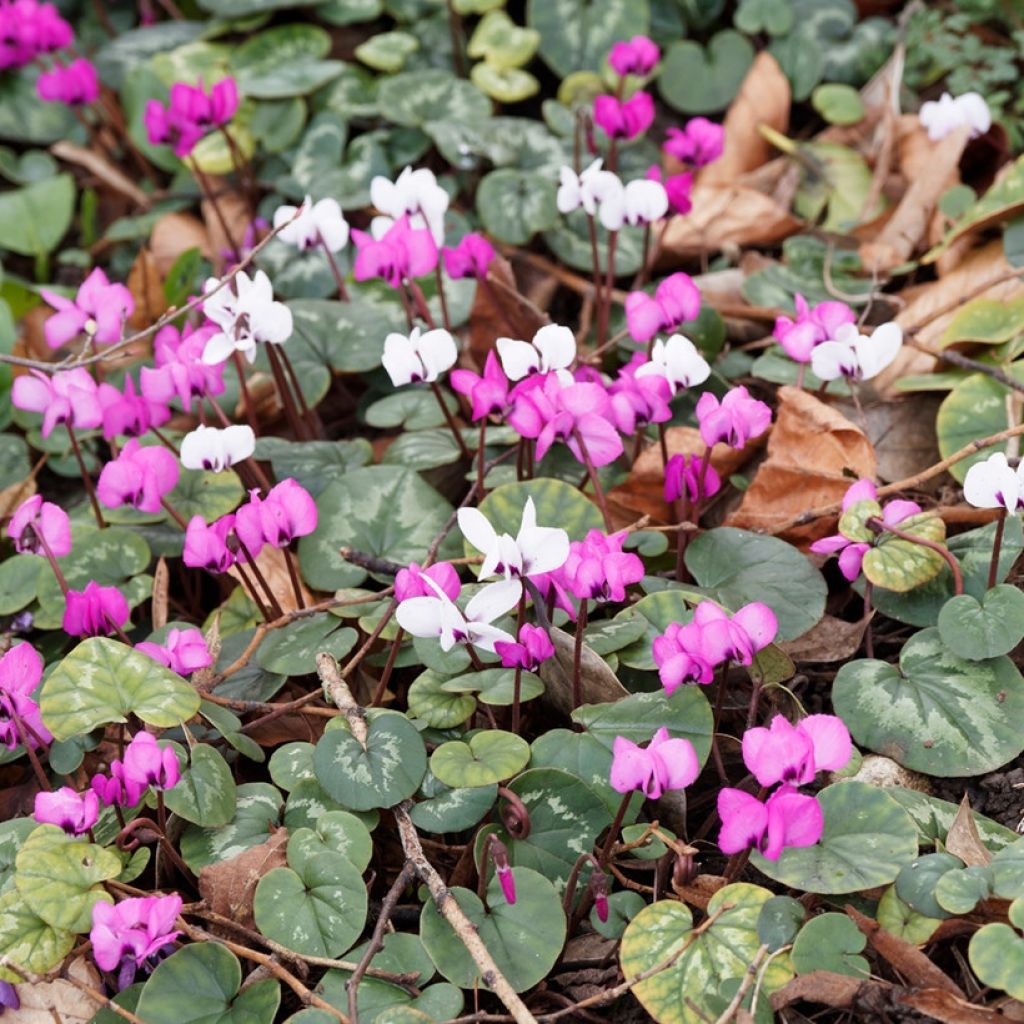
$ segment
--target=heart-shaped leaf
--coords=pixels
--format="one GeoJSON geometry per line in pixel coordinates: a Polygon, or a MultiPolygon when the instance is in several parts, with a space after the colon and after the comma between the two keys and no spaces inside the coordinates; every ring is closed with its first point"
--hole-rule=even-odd
{"type": "Polygon", "coordinates": [[[529,761],[529,744],[519,736],[499,730],[474,733],[467,741],[455,740],[440,745],[430,757],[430,770],[443,783],[454,788],[486,786],[510,778],[522,769],[529,761]]]}
{"type": "Polygon", "coordinates": [[[938,630],[943,643],[958,656],[974,661],[980,661],[1009,653],[1024,636],[1024,593],[1014,585],[1001,584],[988,591],[980,602],[972,595],[964,594],[953,597],[943,607],[938,620],[938,630]]]}
{"type": "MultiPolygon", "coordinates": [[[[935,428],[940,453],[944,458],[980,438],[1005,430],[1007,426],[1007,403],[1015,394],[1010,388],[986,374],[976,373],[968,377],[955,387],[943,401],[936,416],[935,428]]],[[[961,484],[970,466],[985,461],[994,451],[1005,450],[1007,442],[1000,446],[985,447],[950,466],[949,473],[961,484]]],[[[1024,368],[1017,364],[1008,371],[1019,379],[1024,372],[1024,368]]]]}
{"type": "Polygon", "coordinates": [[[472,696],[462,693],[445,691],[443,687],[445,677],[428,669],[417,677],[409,687],[408,696],[409,714],[435,728],[446,729],[461,725],[472,715],[476,708],[476,701],[472,696]]]}
{"type": "Polygon", "coordinates": [[[920,913],[901,900],[894,885],[887,888],[878,904],[877,919],[882,928],[889,933],[915,945],[921,945],[928,941],[942,923],[942,919],[929,917],[920,913]]]}
{"type": "MultiPolygon", "coordinates": [[[[76,942],[76,936],[73,932],[55,928],[49,925],[30,910],[21,894],[13,889],[0,895],[0,954],[21,967],[33,971],[43,973],[60,963],[76,942]]],[[[0,980],[15,984],[24,982],[24,976],[0,965],[0,980]]]]}
{"type": "Polygon", "coordinates": [[[227,825],[234,816],[236,808],[236,789],[231,770],[217,749],[207,744],[195,744],[190,751],[190,762],[176,786],[165,793],[164,799],[168,809],[185,820],[203,827],[214,827],[227,825]]]}
{"type": "Polygon", "coordinates": [[[280,824],[283,802],[281,794],[275,787],[265,783],[244,783],[237,787],[234,817],[227,824],[211,828],[202,828],[192,825],[186,828],[181,841],[181,853],[188,866],[196,873],[209,864],[231,859],[251,848],[269,840],[273,829],[280,824]]]}
{"type": "Polygon", "coordinates": [[[600,71],[612,45],[618,40],[647,33],[650,20],[649,4],[644,0],[529,0],[527,7],[527,25],[540,33],[540,55],[558,77],[563,78],[573,71],[584,70],[600,71]]]}
{"type": "Polygon", "coordinates": [[[960,658],[944,645],[936,628],[922,630],[907,641],[900,655],[899,667],[878,660],[860,659],[844,665],[835,678],[832,695],[834,706],[859,744],[893,759],[908,768],[941,777],[980,775],[1008,762],[1024,749],[1024,737],[1016,724],[1024,713],[1024,681],[1011,660],[1005,657],[976,662],[960,658]]]}
{"type": "Polygon", "coordinates": [[[865,978],[871,973],[867,960],[859,954],[865,949],[867,938],[847,915],[838,913],[825,913],[813,918],[801,929],[794,942],[791,954],[793,965],[798,974],[808,974],[819,970],[856,977],[865,978]]]}
{"type": "Polygon", "coordinates": [[[233,511],[241,502],[244,496],[244,489],[236,473],[229,469],[216,473],[187,469],[183,469],[175,487],[167,497],[169,503],[187,521],[197,514],[209,523],[233,511]]]}
{"type": "Polygon", "coordinates": [[[902,866],[917,856],[918,842],[917,829],[907,813],[883,791],[863,782],[845,781],[826,787],[818,796],[824,818],[823,832],[818,844],[809,847],[784,849],[777,860],[770,861],[755,851],[750,861],[767,876],[801,891],[828,894],[857,892],[893,882],[902,866]]]}
{"type": "Polygon", "coordinates": [[[224,946],[214,941],[186,945],[158,965],[143,988],[136,1010],[138,1016],[149,1024],[272,1024],[280,1002],[280,985],[274,978],[257,981],[240,993],[241,971],[238,959],[224,946]]]}
{"type": "Polygon", "coordinates": [[[335,442],[317,441],[290,442],[282,438],[262,437],[257,440],[256,457],[260,459],[269,459],[277,479],[292,477],[316,498],[331,482],[332,477],[363,466],[372,460],[372,449],[368,441],[362,438],[335,442]]]}
{"type": "Polygon", "coordinates": [[[369,721],[365,748],[345,727],[327,729],[317,744],[314,754],[314,767],[318,781],[325,791],[344,807],[354,810],[369,810],[373,808],[393,806],[415,793],[426,770],[426,753],[422,737],[408,718],[397,712],[381,712],[369,721]]]}
{"type": "Polygon", "coordinates": [[[269,633],[260,644],[256,654],[256,663],[266,671],[294,676],[314,673],[316,669],[316,655],[321,652],[327,652],[339,661],[354,647],[358,634],[350,627],[339,627],[336,616],[324,612],[304,619],[299,619],[269,633]]]}
{"type": "Polygon", "coordinates": [[[480,182],[476,198],[476,208],[488,233],[502,241],[514,245],[524,245],[537,233],[553,227],[559,216],[555,201],[555,183],[538,172],[501,168],[488,173],[480,182]]]}
{"type": "MultiPolygon", "coordinates": [[[[1024,999],[1024,937],[1010,925],[998,922],[984,925],[972,936],[968,949],[969,960],[972,968],[982,984],[1005,992],[1015,999],[1024,999]]],[[[1018,909],[1016,923],[1020,925],[1020,913],[1018,909]]]]}
{"type": "Polygon", "coordinates": [[[684,40],[673,43],[666,51],[658,84],[663,99],[674,108],[688,114],[704,114],[716,112],[727,106],[735,96],[754,58],[754,51],[749,41],[737,31],[725,30],[714,35],[705,47],[692,40],[684,40]]]}
{"type": "MultiPolygon", "coordinates": [[[[481,703],[493,706],[509,706],[514,702],[515,682],[515,670],[496,668],[464,674],[442,682],[440,688],[443,692],[453,694],[475,693],[481,703]]],[[[544,693],[544,683],[536,674],[527,672],[520,672],[520,701],[524,702],[538,697],[544,693]]]]}
{"type": "Polygon", "coordinates": [[[199,709],[200,695],[181,676],[160,665],[143,653],[109,638],[95,637],[84,640],[61,661],[43,684],[40,703],[44,723],[56,739],[63,740],[111,722],[125,723],[130,713],[149,724],[164,728],[176,726],[191,718],[199,709]]]}
{"type": "MultiPolygon", "coordinates": [[[[887,533],[882,533],[873,547],[865,553],[862,565],[865,577],[878,587],[899,592],[905,592],[928,582],[939,574],[945,564],[942,555],[930,547],[887,533]]],[[[901,521],[898,527],[902,533],[941,545],[945,539],[945,525],[941,517],[932,513],[921,513],[901,521]]]]}
{"type": "MultiPolygon", "coordinates": [[[[486,892],[488,910],[475,893],[463,888],[450,889],[451,895],[477,928],[481,940],[494,958],[497,966],[515,990],[520,992],[532,987],[545,977],[558,958],[565,939],[566,921],[558,894],[552,884],[542,875],[528,868],[517,867],[512,869],[517,901],[510,905],[505,899],[497,877],[492,877],[486,892]]],[[[485,986],[478,968],[454,931],[430,899],[424,907],[420,919],[421,938],[424,946],[440,973],[458,988],[471,989],[485,986]]]]}
{"type": "Polygon", "coordinates": [[[303,863],[311,857],[326,853],[345,858],[360,872],[365,870],[373,856],[373,846],[369,829],[357,816],[344,811],[328,811],[318,817],[313,828],[298,828],[293,830],[288,841],[287,855],[289,865],[298,871],[303,863]]]}
{"type": "Polygon", "coordinates": [[[993,873],[989,866],[975,865],[945,873],[938,881],[935,888],[935,899],[939,906],[950,915],[961,915],[970,913],[980,902],[992,895],[993,873]]]}
{"type": "MultiPolygon", "coordinates": [[[[410,816],[417,827],[424,831],[438,834],[458,832],[471,827],[479,822],[493,806],[497,793],[497,784],[468,788],[448,788],[435,779],[430,787],[429,798],[416,803],[410,811],[410,816]]],[[[428,787],[425,779],[424,790],[428,787]]]]}
{"type": "Polygon", "coordinates": [[[469,122],[485,120],[491,114],[491,104],[487,97],[469,82],[455,77],[451,72],[439,69],[404,72],[383,80],[380,85],[379,98],[382,109],[387,110],[389,119],[399,125],[420,127],[426,122],[443,118],[469,122]]]}
{"type": "Polygon", "coordinates": [[[924,855],[911,861],[901,869],[895,881],[895,891],[900,900],[913,910],[929,918],[943,919],[951,915],[937,902],[935,894],[937,885],[943,876],[964,866],[959,858],[945,852],[924,855]]]}

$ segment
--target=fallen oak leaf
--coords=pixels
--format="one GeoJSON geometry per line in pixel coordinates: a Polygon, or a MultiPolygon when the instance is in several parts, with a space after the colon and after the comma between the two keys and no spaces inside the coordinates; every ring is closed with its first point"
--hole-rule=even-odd
{"type": "Polygon", "coordinates": [[[987,866],[992,860],[992,854],[982,842],[968,797],[965,793],[946,837],[944,846],[947,851],[963,860],[967,866],[987,866]]]}

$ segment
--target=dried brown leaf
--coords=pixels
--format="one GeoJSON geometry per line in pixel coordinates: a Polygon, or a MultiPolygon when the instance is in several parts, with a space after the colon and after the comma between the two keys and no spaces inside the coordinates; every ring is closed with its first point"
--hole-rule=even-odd
{"type": "MultiPolygon", "coordinates": [[[[254,924],[252,905],[255,889],[260,879],[273,868],[286,866],[287,829],[281,828],[276,830],[266,842],[251,848],[228,860],[217,862],[201,869],[198,880],[200,894],[213,912],[232,919],[242,927],[253,928],[254,924]]],[[[215,925],[211,930],[218,931],[215,925]]]]}
{"type": "Polygon", "coordinates": [[[203,223],[196,217],[190,214],[173,212],[166,214],[156,221],[150,236],[149,247],[161,276],[166,278],[176,260],[185,252],[197,247],[205,258],[210,259],[212,254],[209,237],[203,223]]]}
{"type": "MultiPolygon", "coordinates": [[[[545,692],[541,700],[565,716],[572,711],[572,686],[575,638],[557,627],[552,627],[550,634],[555,650],[555,655],[541,666],[539,673],[545,685],[545,692]]],[[[628,692],[622,685],[604,660],[584,643],[581,658],[581,685],[582,703],[589,704],[612,702],[628,696],[628,692]]]]}
{"type": "Polygon", "coordinates": [[[945,840],[945,849],[965,862],[966,866],[986,866],[992,861],[992,855],[982,842],[968,797],[965,793],[945,840]]]}
{"type": "Polygon", "coordinates": [[[755,169],[766,163],[773,155],[773,149],[758,131],[758,126],[764,124],[784,134],[788,129],[791,100],[791,91],[788,79],[773,56],[766,51],[762,51],[752,64],[724,120],[725,142],[722,157],[701,171],[698,180],[702,185],[731,185],[740,175],[755,169]]]}
{"type": "Polygon", "coordinates": [[[779,1010],[794,1002],[807,1000],[837,1008],[849,1008],[862,992],[877,987],[878,983],[827,971],[816,971],[797,976],[772,995],[770,1001],[773,1010],[779,1010]]]}
{"type": "Polygon", "coordinates": [[[865,631],[864,619],[849,622],[827,614],[808,632],[793,640],[779,642],[778,646],[795,662],[809,662],[832,663],[846,660],[854,655],[859,648],[865,631]]]}
{"type": "MultiPolygon", "coordinates": [[[[278,602],[284,614],[297,609],[298,605],[288,569],[284,550],[267,546],[255,559],[256,564],[278,602]]],[[[304,605],[315,604],[314,596],[298,576],[304,605]]],[[[227,571],[242,584],[242,578],[236,566],[227,571]]],[[[266,593],[261,590],[260,595],[262,601],[266,602],[266,593]]],[[[245,574],[250,575],[247,566],[245,574]]],[[[293,560],[297,563],[297,559],[292,555],[293,560]]]]}
{"type": "MultiPolygon", "coordinates": [[[[18,1024],[85,1024],[93,1019],[100,1007],[96,1000],[85,994],[70,981],[60,978],[50,981],[18,984],[17,991],[21,1005],[19,1010],[13,1012],[10,1019],[18,1024]]],[[[72,961],[67,970],[67,974],[96,991],[103,991],[103,983],[98,972],[88,958],[81,955],[72,961]]]]}
{"type": "Polygon", "coordinates": [[[920,991],[903,993],[899,997],[900,1002],[944,1024],[998,1024],[1014,1018],[1006,1016],[991,1008],[971,1003],[951,992],[940,989],[927,989],[920,991]]]}
{"type": "Polygon", "coordinates": [[[159,629],[166,625],[168,620],[169,578],[169,571],[165,557],[160,557],[154,570],[153,579],[151,614],[153,629],[159,629]]]}
{"type": "MultiPolygon", "coordinates": [[[[778,391],[779,403],[776,421],[768,441],[766,460],[760,466],[738,509],[729,519],[729,525],[770,533],[789,523],[806,510],[840,501],[852,482],[861,477],[874,477],[876,465],[874,451],[863,431],[832,408],[805,391],[792,387],[783,387],[778,391]]],[[[783,530],[781,535],[790,540],[804,542],[817,539],[832,530],[832,522],[819,520],[812,523],[783,530]]]]}
{"type": "Polygon", "coordinates": [[[486,283],[478,284],[471,311],[468,349],[478,370],[482,369],[488,352],[493,349],[497,338],[502,336],[528,339],[550,319],[520,292],[511,264],[504,257],[497,255],[489,266],[486,283]]]}

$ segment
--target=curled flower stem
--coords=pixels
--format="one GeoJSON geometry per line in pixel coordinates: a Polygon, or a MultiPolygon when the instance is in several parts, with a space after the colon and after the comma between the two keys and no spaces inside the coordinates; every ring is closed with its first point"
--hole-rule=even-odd
{"type": "Polygon", "coordinates": [[[86,467],[78,441],[73,428],[69,420],[65,420],[65,425],[75,458],[79,465],[80,473],[88,495],[97,524],[100,529],[104,528],[106,524],[100,508],[92,479],[86,467]]]}
{"type": "Polygon", "coordinates": [[[1007,513],[1006,507],[999,510],[993,545],[992,554],[987,583],[987,589],[991,589],[997,585],[999,573],[999,561],[1007,513]]]}
{"type": "Polygon", "coordinates": [[[500,814],[503,824],[509,835],[518,840],[524,840],[529,837],[532,828],[529,812],[525,805],[519,796],[505,786],[499,786],[497,795],[506,801],[506,806],[502,808],[500,814]]]}
{"type": "Polygon", "coordinates": [[[602,515],[607,533],[613,532],[613,526],[602,486],[596,469],[591,458],[586,444],[578,427],[573,426],[573,435],[577,443],[589,477],[595,493],[595,498],[602,515]]]}
{"type": "Polygon", "coordinates": [[[954,584],[954,593],[958,596],[964,593],[963,577],[959,563],[946,546],[926,538],[915,536],[896,527],[885,524],[883,520],[876,517],[867,520],[867,525],[874,530],[888,532],[901,539],[921,546],[936,552],[946,563],[952,573],[954,584]]]}

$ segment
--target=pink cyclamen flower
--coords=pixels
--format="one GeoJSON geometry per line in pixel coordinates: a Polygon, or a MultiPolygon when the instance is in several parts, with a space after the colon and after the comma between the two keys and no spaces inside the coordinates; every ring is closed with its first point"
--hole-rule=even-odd
{"type": "Polygon", "coordinates": [[[194,568],[203,568],[216,573],[226,572],[236,561],[236,553],[227,546],[228,537],[234,526],[235,516],[229,513],[208,526],[200,515],[193,516],[187,525],[184,542],[183,559],[185,565],[194,568]]]}
{"type": "MultiPolygon", "coordinates": [[[[105,776],[99,772],[90,780],[90,786],[105,806],[117,805],[123,807],[132,805],[129,800],[124,778],[123,763],[119,760],[114,760],[110,765],[110,776],[105,776]]],[[[141,792],[134,794],[137,800],[141,796],[141,792]]]]}
{"type": "Polygon", "coordinates": [[[162,499],[173,490],[179,480],[180,468],[178,461],[171,452],[161,446],[141,446],[138,440],[133,438],[126,443],[117,458],[107,463],[101,471],[96,489],[97,496],[103,505],[111,509],[129,505],[141,511],[153,513],[160,512],[162,499]]]}
{"type": "Polygon", "coordinates": [[[352,274],[357,282],[380,277],[393,288],[399,288],[404,281],[432,272],[437,264],[439,254],[436,242],[429,228],[415,229],[411,226],[409,215],[396,219],[381,238],[376,239],[370,234],[354,229],[350,233],[357,250],[352,274]]]}
{"type": "Polygon", "coordinates": [[[745,386],[738,386],[729,390],[721,401],[711,392],[705,392],[697,402],[696,413],[702,438],[710,448],[719,442],[736,449],[742,449],[750,439],[758,437],[767,430],[771,422],[771,410],[768,405],[751,397],[745,386]]]}
{"type": "Polygon", "coordinates": [[[568,557],[561,570],[561,575],[567,587],[577,599],[622,602],[625,598],[625,587],[640,581],[644,575],[644,564],[637,555],[622,551],[622,544],[628,534],[624,531],[609,535],[595,529],[589,531],[584,540],[571,543],[568,557]]]}
{"type": "Polygon", "coordinates": [[[643,374],[638,371],[647,363],[642,353],[635,353],[630,363],[620,369],[618,378],[607,388],[613,418],[617,429],[624,434],[632,434],[651,423],[664,423],[672,417],[668,403],[672,396],[673,390],[668,380],[660,374],[643,374]]]}
{"type": "Polygon", "coordinates": [[[519,630],[518,642],[505,642],[499,641],[495,643],[495,651],[500,657],[503,668],[521,668],[528,672],[536,672],[542,663],[554,655],[555,649],[546,630],[541,627],[525,623],[519,630]]]}
{"type": "Polygon", "coordinates": [[[44,501],[41,495],[36,495],[21,504],[8,524],[8,533],[19,553],[30,554],[45,554],[44,542],[53,556],[62,557],[70,554],[72,547],[70,521],[65,511],[55,504],[44,501]]]}
{"type": "Polygon", "coordinates": [[[722,154],[724,148],[725,134],[723,126],[715,123],[703,117],[695,117],[690,120],[683,129],[675,128],[668,129],[663,151],[694,168],[700,168],[718,159],[722,154]]]}
{"type": "Polygon", "coordinates": [[[121,339],[124,322],[133,314],[135,307],[134,298],[127,287],[118,283],[111,283],[102,269],[97,267],[88,276],[80,287],[73,301],[47,289],[41,289],[40,294],[57,312],[47,319],[44,325],[44,335],[50,348],[56,349],[67,343],[83,332],[99,344],[111,344],[121,339]]]}
{"type": "Polygon", "coordinates": [[[36,369],[14,379],[11,392],[12,403],[19,409],[43,414],[41,433],[45,439],[58,424],[69,423],[73,429],[86,430],[98,427],[102,424],[102,408],[98,398],[96,383],[86,369],[80,367],[48,375],[36,369]]]}
{"type": "Polygon", "coordinates": [[[163,644],[147,641],[136,644],[136,649],[142,651],[155,660],[183,676],[189,676],[194,672],[210,666],[214,661],[203,634],[197,629],[192,628],[181,630],[173,628],[169,631],[163,644]]]}
{"type": "Polygon", "coordinates": [[[502,369],[501,364],[495,351],[491,349],[488,353],[485,363],[484,372],[480,375],[468,369],[455,369],[450,373],[449,382],[453,390],[469,397],[472,404],[471,418],[475,421],[493,414],[503,415],[507,407],[509,392],[509,381],[502,369]]]}
{"type": "Polygon", "coordinates": [[[66,605],[62,623],[63,631],[71,636],[85,637],[94,636],[107,636],[121,628],[128,622],[130,611],[127,601],[115,586],[100,586],[96,581],[90,581],[83,591],[70,590],[66,596],[66,605]]]}
{"type": "Polygon", "coordinates": [[[316,505],[311,495],[295,479],[287,478],[273,487],[265,499],[261,499],[257,489],[250,492],[250,501],[236,510],[235,517],[235,532],[248,550],[254,554],[266,544],[279,548],[285,548],[295,539],[312,533],[316,528],[318,517],[316,505]]]}
{"type": "Polygon", "coordinates": [[[71,45],[75,36],[70,24],[62,18],[54,4],[40,3],[35,0],[14,0],[0,5],[0,70],[21,67],[31,63],[40,55],[53,52],[71,45]]]}
{"type": "Polygon", "coordinates": [[[168,950],[181,933],[173,927],[182,909],[182,899],[176,894],[166,896],[157,896],[125,899],[113,905],[100,901],[93,908],[90,940],[96,965],[105,971],[118,970],[117,987],[122,990],[131,984],[138,969],[145,967],[151,968],[160,954],[168,950]]]}
{"type": "Polygon", "coordinates": [[[760,602],[749,603],[731,615],[710,600],[700,601],[695,610],[693,623],[699,627],[705,656],[715,665],[730,661],[745,665],[751,664],[755,654],[773,642],[778,630],[777,617],[768,606],[760,602]]]}
{"type": "Polygon", "coordinates": [[[235,79],[227,77],[215,84],[208,95],[201,84],[194,87],[179,81],[172,85],[166,107],[158,100],[150,100],[145,108],[144,119],[149,141],[152,145],[170,144],[179,158],[188,157],[198,142],[213,129],[226,125],[232,119],[240,103],[235,79]]]}
{"type": "Polygon", "coordinates": [[[12,751],[23,739],[15,719],[20,720],[24,733],[24,740],[31,746],[36,747],[47,743],[53,738],[42,720],[38,705],[32,696],[41,679],[43,667],[42,659],[31,645],[23,642],[11,648],[0,659],[0,742],[12,751]]]}
{"type": "Polygon", "coordinates": [[[660,332],[672,332],[684,322],[695,319],[699,314],[701,302],[699,290],[688,275],[678,271],[660,282],[653,297],[642,291],[631,292],[625,299],[625,310],[628,330],[636,342],[647,342],[660,332]]]}
{"type": "Polygon", "coordinates": [[[646,749],[623,737],[616,737],[613,746],[613,761],[610,774],[611,787],[623,794],[639,789],[647,798],[657,800],[667,789],[683,789],[694,782],[700,771],[699,761],[691,742],[682,738],[670,738],[668,730],[662,727],[654,735],[646,749]]]}
{"type": "Polygon", "coordinates": [[[693,622],[685,624],[670,623],[665,632],[654,639],[652,647],[653,658],[659,670],[659,677],[666,692],[670,695],[681,685],[691,682],[706,685],[712,682],[716,665],[704,643],[700,626],[693,622]]]}
{"type": "Polygon", "coordinates": [[[448,276],[453,279],[472,277],[481,280],[486,277],[489,265],[496,255],[494,248],[486,238],[478,233],[467,233],[455,247],[444,247],[442,251],[445,270],[448,276]]]}
{"type": "Polygon", "coordinates": [[[656,165],[652,165],[648,170],[646,175],[648,179],[662,183],[669,201],[670,207],[677,213],[685,215],[691,211],[693,205],[691,197],[693,185],[693,174],[688,172],[667,176],[663,179],[661,169],[656,165]]]}
{"type": "Polygon", "coordinates": [[[35,797],[33,816],[38,823],[56,825],[69,835],[76,836],[85,833],[96,823],[99,813],[99,799],[95,792],[88,790],[80,794],[72,788],[65,786],[54,792],[38,792],[35,797]]]}
{"type": "Polygon", "coordinates": [[[611,67],[621,76],[631,75],[646,76],[654,69],[660,57],[660,51],[656,43],[646,36],[636,35],[629,40],[616,42],[609,53],[608,60],[611,67]]]}
{"type": "Polygon", "coordinates": [[[665,501],[670,504],[681,499],[685,492],[691,503],[713,496],[720,490],[721,482],[720,477],[711,464],[693,455],[676,454],[671,457],[665,469],[665,482],[664,489],[665,501]]]}
{"type": "Polygon", "coordinates": [[[815,797],[801,794],[791,787],[783,785],[763,803],[750,794],[738,789],[724,788],[718,794],[718,810],[722,823],[718,845],[724,854],[733,854],[749,848],[757,849],[767,860],[777,860],[784,847],[805,847],[814,845],[820,838],[823,830],[823,816],[821,808],[815,797]]]}
{"type": "Polygon", "coordinates": [[[169,407],[164,402],[154,401],[149,395],[137,393],[134,381],[130,375],[126,375],[123,392],[111,384],[105,382],[98,385],[97,396],[102,409],[104,438],[109,441],[119,436],[140,437],[154,427],[160,427],[169,420],[171,415],[169,407]]]}
{"type": "MultiPolygon", "coordinates": [[[[828,556],[839,554],[838,566],[843,576],[851,582],[860,575],[863,559],[871,547],[870,543],[850,538],[840,532],[814,542],[810,547],[812,553],[828,556]]],[[[921,507],[915,502],[898,499],[888,503],[883,509],[881,518],[886,526],[896,526],[906,519],[921,512],[921,507]]],[[[849,487],[842,501],[842,511],[845,512],[861,501],[877,501],[877,489],[870,479],[861,479],[849,487]]]]}
{"type": "Polygon", "coordinates": [[[654,101],[650,94],[640,91],[624,102],[612,95],[598,95],[594,101],[593,114],[594,122],[605,131],[609,138],[628,140],[633,139],[646,132],[654,120],[654,101]]]}
{"type": "Polygon", "coordinates": [[[801,294],[796,293],[794,297],[796,320],[784,315],[777,318],[773,331],[774,336],[788,356],[798,363],[810,363],[812,350],[819,344],[836,336],[836,331],[844,324],[856,323],[856,317],[852,309],[843,302],[835,301],[824,301],[811,308],[801,294]]]}
{"type": "Polygon", "coordinates": [[[136,804],[147,786],[157,791],[166,791],[174,788],[180,778],[180,770],[174,750],[170,745],[161,748],[153,734],[139,730],[125,749],[122,765],[124,782],[130,804],[136,804]]]}
{"type": "Polygon", "coordinates": [[[154,349],[155,367],[143,367],[140,371],[140,386],[143,394],[152,403],[165,405],[177,396],[184,411],[191,411],[193,399],[221,395],[225,387],[223,379],[224,363],[209,364],[203,361],[203,353],[208,341],[219,332],[216,325],[208,323],[198,329],[186,324],[182,331],[171,325],[162,328],[154,337],[154,349]]]}
{"type": "Polygon", "coordinates": [[[63,103],[70,106],[80,106],[95,102],[99,96],[99,83],[97,73],[93,64],[85,58],[78,58],[66,67],[56,67],[39,75],[36,85],[39,97],[45,101],[63,103]]]}
{"type": "Polygon", "coordinates": [[[431,597],[436,592],[421,579],[425,575],[435,582],[449,600],[455,602],[461,591],[461,583],[456,569],[449,562],[439,562],[425,569],[421,568],[418,563],[413,562],[396,574],[394,586],[394,598],[400,602],[415,597],[431,597]]]}
{"type": "Polygon", "coordinates": [[[841,719],[833,715],[817,714],[806,717],[795,726],[780,715],[775,715],[768,728],[758,727],[747,729],[742,740],[742,751],[745,764],[762,786],[768,787],[780,782],[798,786],[812,782],[818,771],[837,771],[849,762],[853,749],[849,731],[841,719]]]}

